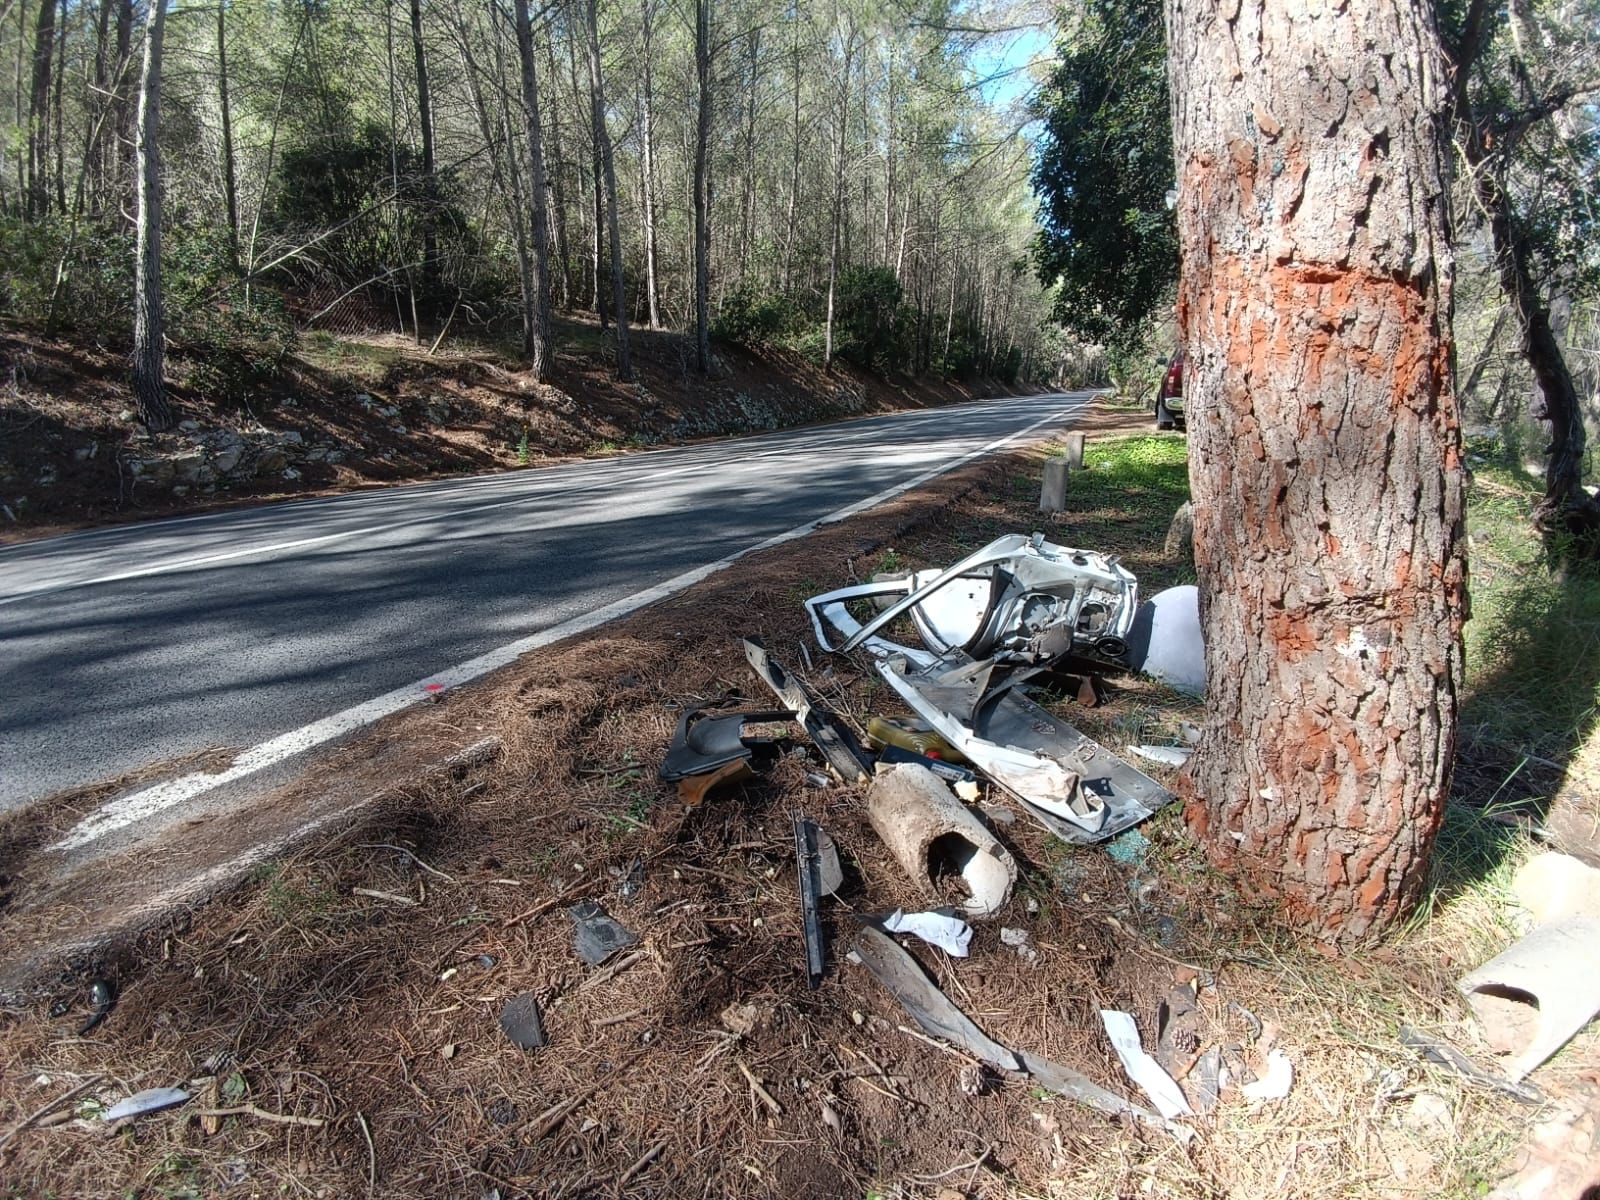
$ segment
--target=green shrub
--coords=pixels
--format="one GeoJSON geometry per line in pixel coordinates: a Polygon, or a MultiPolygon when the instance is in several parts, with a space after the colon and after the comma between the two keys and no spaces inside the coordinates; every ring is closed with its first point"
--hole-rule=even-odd
{"type": "Polygon", "coordinates": [[[50,320],[52,294],[55,298],[55,323],[59,329],[124,340],[131,328],[134,248],[133,239],[120,229],[84,224],[73,234],[67,219],[54,219],[33,223],[14,218],[0,218],[0,313],[22,322],[43,325],[50,320]],[[64,270],[58,295],[56,283],[58,264],[64,270]]]}
{"type": "Polygon", "coordinates": [[[866,369],[875,370],[888,366],[903,350],[899,317],[904,290],[891,268],[862,266],[846,269],[838,278],[835,300],[835,353],[866,369]]]}
{"type": "Polygon", "coordinates": [[[791,299],[780,294],[764,293],[749,285],[742,285],[725,299],[713,325],[712,332],[719,340],[748,347],[780,344],[800,330],[803,323],[803,316],[791,299]]]}

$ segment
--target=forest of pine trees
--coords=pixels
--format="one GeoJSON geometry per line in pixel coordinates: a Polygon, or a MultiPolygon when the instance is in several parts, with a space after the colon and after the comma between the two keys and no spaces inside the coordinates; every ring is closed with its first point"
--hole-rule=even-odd
{"type": "Polygon", "coordinates": [[[838,354],[870,369],[951,376],[1044,377],[1054,366],[1041,321],[1050,307],[1027,262],[1033,222],[1025,107],[980,68],[993,37],[953,16],[946,0],[553,0],[234,0],[158,5],[127,0],[0,0],[0,315],[134,352],[134,381],[146,422],[161,425],[160,350],[206,356],[218,391],[250,388],[301,330],[402,332],[426,346],[445,333],[515,346],[540,377],[553,340],[551,311],[593,313],[609,334],[620,379],[629,377],[629,327],[681,331],[701,372],[715,371],[713,339],[788,345],[826,363],[838,354]],[[156,296],[135,295],[135,273],[156,296]]]}

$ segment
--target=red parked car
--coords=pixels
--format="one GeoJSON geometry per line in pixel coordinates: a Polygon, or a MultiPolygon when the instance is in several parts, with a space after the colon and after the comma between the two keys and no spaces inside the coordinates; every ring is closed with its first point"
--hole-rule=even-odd
{"type": "Polygon", "coordinates": [[[1180,349],[1167,363],[1165,372],[1157,391],[1154,405],[1157,428],[1161,430],[1182,429],[1185,423],[1183,391],[1184,356],[1180,349]]]}

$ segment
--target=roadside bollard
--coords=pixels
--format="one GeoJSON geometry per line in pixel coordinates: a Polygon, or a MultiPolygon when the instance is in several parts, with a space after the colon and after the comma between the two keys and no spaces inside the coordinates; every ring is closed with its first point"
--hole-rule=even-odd
{"type": "Polygon", "coordinates": [[[1084,466],[1085,442],[1085,434],[1081,432],[1070,432],[1065,435],[1066,458],[1072,470],[1081,470],[1084,466]]]}
{"type": "Polygon", "coordinates": [[[1064,457],[1053,457],[1045,461],[1044,466],[1039,511],[1049,513],[1058,512],[1064,509],[1069,471],[1069,459],[1064,457]]]}

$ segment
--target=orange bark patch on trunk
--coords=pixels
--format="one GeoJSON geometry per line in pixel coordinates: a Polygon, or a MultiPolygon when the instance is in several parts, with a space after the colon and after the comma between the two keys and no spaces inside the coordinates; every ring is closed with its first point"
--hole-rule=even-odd
{"type": "Polygon", "coordinates": [[[1317,631],[1304,615],[1278,609],[1269,616],[1266,625],[1267,636],[1277,647],[1282,658],[1292,662],[1318,651],[1317,631]]]}

